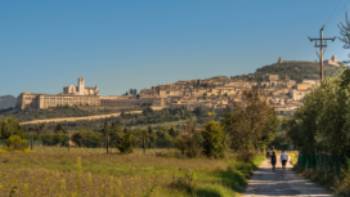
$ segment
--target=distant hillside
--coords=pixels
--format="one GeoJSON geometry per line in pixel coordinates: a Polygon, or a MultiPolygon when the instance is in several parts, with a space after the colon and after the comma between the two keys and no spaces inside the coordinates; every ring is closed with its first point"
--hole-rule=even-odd
{"type": "MultiPolygon", "coordinates": [[[[260,80],[261,79],[267,74],[277,74],[281,77],[286,77],[286,76],[290,79],[295,80],[299,82],[303,80],[304,79],[319,79],[319,63],[315,62],[299,61],[288,61],[280,63],[275,63],[270,65],[264,66],[256,70],[255,75],[256,79],[260,80]]],[[[329,65],[325,65],[324,70],[325,68],[325,76],[332,76],[342,69],[342,67],[338,67],[329,65]]]]}
{"type": "MultiPolygon", "coordinates": [[[[299,61],[283,61],[285,62],[276,63],[259,68],[253,73],[228,77],[229,76],[214,76],[210,78],[204,79],[183,80],[172,83],[160,85],[148,89],[140,90],[146,95],[150,95],[157,94],[155,90],[156,88],[163,89],[184,90],[184,91],[192,89],[209,89],[217,87],[224,86],[229,83],[236,80],[261,81],[269,74],[278,74],[282,80],[285,77],[300,82],[305,79],[319,79],[319,65],[317,62],[299,61]]],[[[92,109],[72,108],[66,108],[64,107],[46,110],[37,111],[33,110],[25,111],[20,111],[16,109],[10,109],[16,105],[16,98],[8,95],[0,97],[0,116],[13,115],[22,120],[29,120],[41,118],[48,118],[72,116],[80,116],[100,114],[105,113],[109,113],[110,109],[103,108],[99,109],[91,108],[92,109]]],[[[325,65],[325,72],[326,76],[333,76],[344,68],[329,65],[325,65]]]]}
{"type": "Polygon", "coordinates": [[[17,101],[16,97],[9,95],[5,95],[7,96],[0,96],[0,110],[5,109],[11,108],[16,106],[17,101]]]}

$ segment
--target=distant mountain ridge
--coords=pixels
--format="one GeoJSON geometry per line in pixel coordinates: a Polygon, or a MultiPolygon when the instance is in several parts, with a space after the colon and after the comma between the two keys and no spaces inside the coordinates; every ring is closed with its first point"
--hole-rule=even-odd
{"type": "Polygon", "coordinates": [[[17,98],[11,95],[7,95],[3,96],[0,96],[0,110],[11,108],[15,107],[17,102],[17,98]]]}

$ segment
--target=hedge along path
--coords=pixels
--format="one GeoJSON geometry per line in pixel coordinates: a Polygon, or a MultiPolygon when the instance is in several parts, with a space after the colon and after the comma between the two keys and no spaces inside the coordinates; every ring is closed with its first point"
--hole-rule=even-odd
{"type": "Polygon", "coordinates": [[[274,171],[272,171],[271,166],[269,160],[265,160],[260,166],[254,173],[251,179],[249,180],[247,188],[243,196],[246,197],[275,197],[279,196],[284,197],[323,197],[329,197],[333,196],[330,192],[316,184],[309,181],[298,175],[292,170],[292,167],[289,163],[286,170],[281,169],[281,165],[280,162],[277,162],[277,169],[274,171]]]}

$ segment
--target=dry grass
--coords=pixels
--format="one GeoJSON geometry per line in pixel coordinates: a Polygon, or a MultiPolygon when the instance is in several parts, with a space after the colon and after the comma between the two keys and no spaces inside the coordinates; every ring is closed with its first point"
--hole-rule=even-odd
{"type": "Polygon", "coordinates": [[[233,167],[237,163],[233,159],[215,160],[203,158],[187,159],[175,157],[175,150],[156,150],[148,151],[145,155],[140,150],[128,155],[121,155],[117,153],[106,155],[103,149],[80,149],[76,148],[69,151],[64,148],[56,148],[40,147],[33,151],[21,152],[12,152],[0,151],[0,196],[36,196],[95,196],[188,196],[200,194],[211,196],[233,196],[245,182],[245,172],[236,171],[233,167]],[[189,191],[183,188],[173,187],[173,184],[185,179],[189,180],[192,189],[189,191]],[[237,178],[238,188],[234,183],[237,178]]]}

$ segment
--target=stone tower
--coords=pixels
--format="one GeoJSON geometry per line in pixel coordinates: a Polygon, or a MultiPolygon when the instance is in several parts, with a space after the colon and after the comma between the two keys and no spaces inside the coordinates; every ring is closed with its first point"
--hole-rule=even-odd
{"type": "Polygon", "coordinates": [[[80,95],[84,95],[85,93],[85,79],[82,77],[81,76],[78,80],[78,85],[77,83],[78,87],[78,94],[80,95]]]}
{"type": "Polygon", "coordinates": [[[282,57],[279,57],[277,61],[278,65],[279,64],[283,63],[283,61],[282,57]]]}

